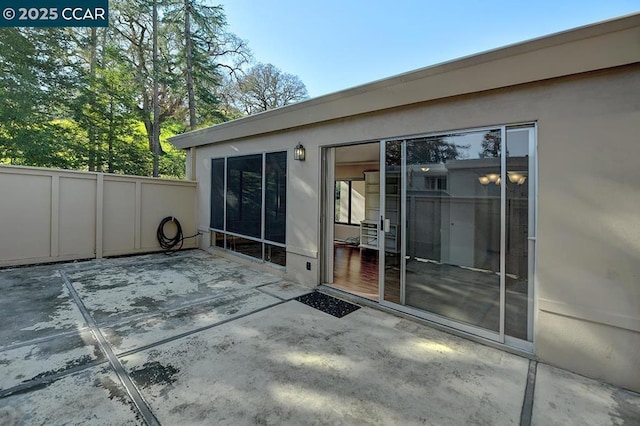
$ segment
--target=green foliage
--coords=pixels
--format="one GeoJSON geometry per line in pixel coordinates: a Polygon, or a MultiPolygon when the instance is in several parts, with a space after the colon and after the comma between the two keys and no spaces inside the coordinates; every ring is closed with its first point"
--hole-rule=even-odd
{"type": "Polygon", "coordinates": [[[188,130],[216,124],[243,116],[241,110],[232,108],[224,85],[239,81],[243,66],[249,63],[250,55],[246,42],[227,31],[227,23],[222,6],[209,6],[202,0],[157,0],[160,18],[158,24],[159,57],[155,74],[152,59],[152,0],[111,0],[110,5],[110,27],[104,28],[0,28],[0,163],[137,175],[151,175],[153,171],[153,89],[155,76],[159,84],[159,115],[161,147],[159,162],[161,176],[183,179],[185,172],[185,153],[166,142],[169,137],[188,130]]]}
{"type": "Polygon", "coordinates": [[[73,152],[77,147],[77,141],[73,136],[67,135],[63,128],[55,119],[66,114],[68,105],[68,90],[74,79],[74,74],[59,58],[65,50],[66,38],[63,33],[60,37],[54,37],[55,31],[43,29],[27,31],[16,28],[1,28],[0,33],[0,99],[0,162],[9,164],[72,168],[79,164],[79,157],[73,152]],[[50,99],[57,99],[54,104],[50,99]]]}

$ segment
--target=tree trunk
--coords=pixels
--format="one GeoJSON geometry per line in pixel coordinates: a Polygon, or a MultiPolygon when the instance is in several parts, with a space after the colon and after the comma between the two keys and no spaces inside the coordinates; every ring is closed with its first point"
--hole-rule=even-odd
{"type": "MultiPolygon", "coordinates": [[[[95,89],[97,53],[97,32],[96,27],[92,27],[90,35],[90,71],[89,104],[91,113],[95,111],[95,89]]],[[[95,124],[92,116],[89,116],[88,135],[89,142],[88,165],[89,171],[99,170],[99,163],[97,167],[96,157],[97,145],[95,124]]]]}
{"type": "Polygon", "coordinates": [[[107,134],[108,142],[108,162],[107,160],[108,168],[108,173],[114,173],[114,151],[113,153],[116,126],[114,115],[114,111],[115,107],[113,99],[113,96],[110,97],[109,112],[109,117],[108,136],[107,134]]]}
{"type": "Polygon", "coordinates": [[[195,129],[197,125],[196,111],[194,87],[192,50],[191,19],[192,7],[191,0],[184,0],[185,25],[184,30],[185,44],[186,66],[188,97],[189,119],[189,125],[191,130],[195,129]]]}
{"type": "Polygon", "coordinates": [[[158,70],[158,9],[157,0],[153,0],[153,5],[153,122],[152,126],[153,162],[153,177],[159,177],[159,155],[160,151],[159,130],[159,93],[158,70]]]}
{"type": "MultiPolygon", "coordinates": [[[[106,136],[107,144],[107,156],[106,160],[107,164],[107,173],[115,173],[114,160],[114,141],[116,137],[116,125],[115,118],[114,89],[111,85],[108,90],[109,101],[108,118],[108,128],[106,136]]],[[[103,28],[101,40],[101,61],[100,65],[103,70],[106,68],[107,58],[107,42],[108,28],[103,28]]]]}

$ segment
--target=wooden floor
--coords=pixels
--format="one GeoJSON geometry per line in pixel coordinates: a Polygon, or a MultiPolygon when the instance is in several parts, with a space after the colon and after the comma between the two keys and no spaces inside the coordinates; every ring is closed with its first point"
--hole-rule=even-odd
{"type": "MultiPolygon", "coordinates": [[[[378,263],[378,250],[362,249],[353,246],[340,244],[335,244],[334,249],[334,281],[331,286],[357,295],[375,300],[379,299],[378,288],[378,278],[379,274],[378,263]]],[[[400,300],[399,285],[399,269],[392,266],[387,269],[386,274],[385,299],[398,304],[400,300]]]]}
{"type": "MultiPolygon", "coordinates": [[[[487,329],[497,331],[499,327],[499,298],[500,291],[498,274],[430,262],[422,262],[412,259],[407,261],[406,305],[412,307],[487,329]]],[[[334,282],[332,287],[374,300],[379,300],[378,289],[378,251],[340,244],[334,244],[334,282]]],[[[527,313],[528,293],[526,281],[507,279],[505,312],[506,316],[505,329],[508,335],[527,340],[527,313]]],[[[385,281],[385,300],[400,304],[400,270],[397,266],[397,256],[389,255],[386,260],[385,281]]]]}

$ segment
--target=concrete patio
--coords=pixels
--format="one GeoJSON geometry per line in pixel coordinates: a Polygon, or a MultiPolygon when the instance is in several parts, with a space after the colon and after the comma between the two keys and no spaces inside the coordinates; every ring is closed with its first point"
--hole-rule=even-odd
{"type": "Polygon", "coordinates": [[[0,424],[183,424],[258,425],[347,424],[406,425],[413,424],[458,425],[476,424],[595,425],[640,424],[640,395],[435,330],[429,326],[366,307],[338,319],[293,299],[312,291],[266,272],[194,249],[170,256],[161,254],[0,270],[0,424]]]}

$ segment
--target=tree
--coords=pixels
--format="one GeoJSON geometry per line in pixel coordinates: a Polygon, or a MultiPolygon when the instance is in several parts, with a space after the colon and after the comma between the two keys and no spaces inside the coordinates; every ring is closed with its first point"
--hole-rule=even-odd
{"type": "Polygon", "coordinates": [[[283,72],[272,64],[265,64],[259,63],[248,70],[246,74],[238,79],[236,84],[227,95],[229,104],[249,115],[295,103],[308,98],[308,93],[305,85],[297,76],[283,72]]]}
{"type": "Polygon", "coordinates": [[[210,6],[203,0],[111,0],[110,26],[105,28],[0,28],[0,163],[90,170],[99,172],[180,176],[184,174],[183,153],[166,143],[167,136],[241,116],[244,112],[254,112],[288,104],[307,97],[306,89],[297,77],[282,72],[272,65],[257,64],[245,76],[242,70],[250,60],[250,52],[245,41],[229,32],[222,6],[210,6]],[[234,107],[224,109],[220,99],[228,93],[244,96],[257,104],[240,109],[244,99],[224,97],[225,103],[234,107]],[[238,91],[240,80],[245,91],[238,91]]]}
{"type": "Polygon", "coordinates": [[[79,79],[71,110],[70,122],[65,122],[65,129],[70,134],[77,134],[86,159],[85,167],[90,171],[144,175],[149,174],[151,157],[143,144],[145,134],[136,131],[137,121],[134,109],[136,93],[130,79],[133,71],[122,58],[120,48],[114,41],[112,28],[75,28],[71,33],[74,47],[70,55],[79,79]]]}
{"type": "Polygon", "coordinates": [[[217,95],[226,76],[236,76],[244,65],[250,60],[251,54],[246,42],[226,30],[227,23],[222,6],[209,6],[193,0],[170,0],[163,21],[172,31],[174,49],[178,49],[178,64],[182,79],[186,84],[183,89],[188,116],[188,125],[190,130],[194,130],[201,124],[227,120],[225,114],[220,111],[220,100],[217,95]]]}
{"type": "Polygon", "coordinates": [[[63,118],[68,114],[70,101],[76,81],[76,75],[65,59],[68,53],[69,40],[66,33],[57,29],[35,29],[1,28],[0,33],[0,112],[0,162],[22,165],[34,165],[52,167],[74,168],[83,163],[80,151],[76,145],[77,139],[72,135],[67,134],[59,119],[63,118]]]}
{"type": "Polygon", "coordinates": [[[153,99],[153,71],[149,58],[153,48],[153,20],[149,18],[149,0],[121,0],[113,3],[112,21],[121,50],[126,53],[123,57],[130,62],[133,73],[131,82],[138,93],[135,108],[147,132],[150,152],[154,152],[154,127],[160,127],[168,121],[177,120],[195,125],[214,115],[219,102],[215,95],[215,87],[220,81],[219,69],[224,68],[236,70],[240,63],[247,60],[249,53],[245,43],[223,29],[227,22],[221,8],[204,6],[194,0],[186,4],[184,0],[165,0],[158,11],[161,25],[158,25],[158,53],[159,111],[156,119],[158,124],[154,126],[153,99]],[[191,54],[187,62],[185,40],[186,16],[189,16],[190,44],[191,54]],[[194,110],[197,122],[187,119],[190,106],[194,110]],[[193,92],[189,89],[187,68],[193,80],[193,92]]]}
{"type": "Polygon", "coordinates": [[[158,35],[159,31],[158,0],[153,0],[152,9],[152,26],[152,61],[153,107],[152,137],[153,171],[153,177],[159,177],[159,157],[161,149],[160,140],[159,99],[159,74],[158,51],[158,35]]]}
{"type": "Polygon", "coordinates": [[[479,154],[479,158],[496,158],[500,156],[501,150],[501,131],[492,131],[485,134],[482,143],[482,150],[479,154]]]}

